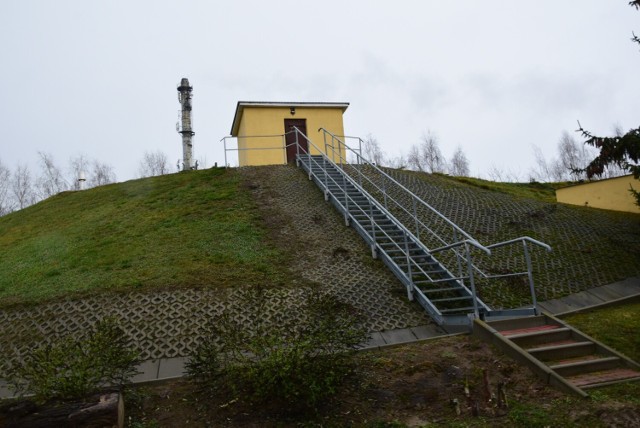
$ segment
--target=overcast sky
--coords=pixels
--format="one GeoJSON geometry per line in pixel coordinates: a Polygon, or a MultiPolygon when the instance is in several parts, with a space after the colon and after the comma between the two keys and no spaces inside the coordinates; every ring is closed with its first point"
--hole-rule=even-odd
{"type": "Polygon", "coordinates": [[[405,153],[428,130],[438,136],[441,149],[448,159],[459,144],[467,155],[472,175],[485,175],[492,166],[522,174],[523,180],[534,163],[532,145],[540,146],[549,157],[555,156],[556,146],[563,131],[575,131],[578,119],[586,129],[606,135],[617,124],[625,130],[640,125],[640,48],[630,41],[633,31],[640,35],[640,12],[630,7],[627,0],[585,0],[331,1],[123,1],[3,0],[0,15],[0,161],[10,167],[22,162],[36,167],[37,151],[50,152],[58,164],[66,166],[70,157],[81,154],[113,164],[119,182],[136,177],[139,162],[145,151],[163,150],[173,166],[181,155],[181,140],[175,129],[179,109],[176,86],[186,76],[194,87],[194,156],[209,165],[223,163],[224,155],[220,139],[229,133],[237,101],[319,101],[351,103],[344,117],[346,134],[364,137],[372,133],[390,156],[405,153]]]}

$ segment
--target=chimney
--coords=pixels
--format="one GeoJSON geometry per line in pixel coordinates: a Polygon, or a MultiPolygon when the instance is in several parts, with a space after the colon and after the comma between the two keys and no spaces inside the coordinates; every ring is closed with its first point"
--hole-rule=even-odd
{"type": "Polygon", "coordinates": [[[182,78],[180,84],[177,89],[178,91],[178,98],[181,105],[180,120],[178,130],[182,137],[183,153],[183,170],[192,170],[192,164],[193,146],[192,139],[195,134],[192,129],[192,117],[191,115],[192,107],[191,103],[193,87],[189,85],[189,82],[187,78],[182,78]]]}

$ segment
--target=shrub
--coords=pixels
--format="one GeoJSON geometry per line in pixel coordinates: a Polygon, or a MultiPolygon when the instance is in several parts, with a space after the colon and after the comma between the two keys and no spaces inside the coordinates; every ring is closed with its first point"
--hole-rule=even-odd
{"type": "Polygon", "coordinates": [[[135,366],[140,362],[137,352],[131,349],[129,340],[113,318],[107,318],[97,323],[86,339],[76,340],[69,337],[58,338],[47,344],[28,352],[20,363],[9,370],[9,381],[20,395],[33,394],[38,401],[46,401],[50,399],[66,399],[81,398],[105,386],[114,386],[120,388],[136,374],[135,366]]]}
{"type": "Polygon", "coordinates": [[[261,287],[251,287],[241,293],[238,307],[246,313],[244,317],[228,309],[221,315],[211,319],[205,332],[205,338],[197,347],[187,364],[187,373],[205,386],[216,388],[228,386],[238,395],[259,402],[278,400],[292,407],[301,405],[308,408],[314,406],[332,394],[354,367],[352,355],[356,348],[368,338],[367,331],[361,322],[361,318],[352,307],[312,287],[303,289],[303,303],[296,308],[269,305],[270,294],[261,287]]]}

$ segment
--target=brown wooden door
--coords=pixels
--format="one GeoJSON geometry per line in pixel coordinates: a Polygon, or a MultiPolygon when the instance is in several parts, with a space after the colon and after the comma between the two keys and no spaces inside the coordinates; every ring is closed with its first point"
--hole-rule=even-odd
{"type": "MultiPolygon", "coordinates": [[[[284,119],[284,124],[286,136],[286,143],[287,147],[286,152],[288,163],[295,162],[295,157],[298,152],[298,149],[296,145],[296,132],[287,133],[292,130],[295,125],[302,133],[307,134],[306,127],[306,119],[284,119]]],[[[308,149],[308,143],[306,139],[298,134],[298,145],[300,146],[299,151],[301,153],[306,153],[308,149]]]]}

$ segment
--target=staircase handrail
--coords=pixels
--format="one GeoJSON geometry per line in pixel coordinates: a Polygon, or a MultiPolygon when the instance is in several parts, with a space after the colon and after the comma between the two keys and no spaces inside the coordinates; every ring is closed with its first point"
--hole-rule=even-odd
{"type": "MultiPolygon", "coordinates": [[[[443,220],[455,230],[463,235],[466,239],[477,242],[472,236],[450,220],[443,214],[430,205],[425,201],[418,197],[412,192],[380,168],[374,163],[371,162],[352,149],[342,141],[335,135],[323,127],[319,127],[318,132],[322,131],[330,136],[344,146],[348,150],[358,157],[358,163],[363,162],[375,169],[375,170],[401,189],[411,198],[424,206],[443,220]]],[[[404,206],[390,196],[385,194],[387,193],[364,175],[364,178],[368,181],[385,195],[385,198],[390,198],[402,209],[408,214],[413,216],[404,206]]],[[[422,226],[437,236],[428,226],[421,222],[420,222],[422,226]]],[[[343,159],[339,149],[337,152],[342,162],[343,159]]],[[[442,239],[440,239],[444,244],[448,243],[442,239]]],[[[334,145],[331,145],[332,149],[336,149],[334,145]]]]}
{"type": "Polygon", "coordinates": [[[468,244],[473,246],[479,249],[489,255],[491,255],[491,251],[490,248],[482,245],[477,241],[472,239],[464,239],[466,240],[459,241],[445,246],[430,250],[430,253],[433,254],[446,250],[454,248],[468,244]]]}
{"type": "MultiPolygon", "coordinates": [[[[343,159],[340,147],[342,145],[356,156],[359,164],[363,163],[371,167],[406,193],[414,203],[418,202],[428,209],[453,228],[453,231],[462,234],[466,239],[453,244],[449,244],[435,232],[417,218],[417,214],[413,214],[399,202],[387,195],[385,189],[381,189],[378,185],[359,171],[359,177],[363,177],[379,191],[383,192],[385,199],[389,198],[400,208],[434,236],[440,241],[447,244],[440,249],[450,249],[461,245],[468,241],[467,243],[476,246],[491,255],[490,248],[497,248],[521,242],[523,247],[527,271],[503,275],[489,275],[464,256],[455,251],[459,260],[464,260],[471,270],[478,272],[483,278],[492,278],[508,276],[528,275],[533,306],[537,310],[537,304],[533,280],[532,267],[527,242],[541,247],[549,251],[553,250],[548,244],[525,236],[485,246],[481,244],[470,235],[429,204],[420,198],[376,165],[352,149],[337,136],[322,127],[317,132],[323,131],[325,136],[325,146],[329,146],[326,142],[326,135],[331,136],[332,141],[338,141],[338,155],[342,164],[343,159]]],[[[335,145],[330,145],[335,155],[335,145]]],[[[469,276],[473,275],[470,270],[469,276]]],[[[472,288],[475,288],[472,281],[472,288]]]]}
{"type": "MultiPolygon", "coordinates": [[[[407,262],[418,269],[425,276],[435,283],[453,280],[460,280],[469,279],[471,288],[470,290],[462,283],[460,284],[462,288],[466,288],[474,297],[474,308],[477,317],[479,313],[478,310],[479,304],[484,305],[477,297],[473,277],[473,270],[478,270],[473,263],[469,249],[469,245],[476,247],[488,254],[492,252],[473,239],[464,239],[464,240],[436,249],[437,253],[464,245],[466,257],[463,258],[467,264],[468,275],[464,276],[460,275],[455,275],[441,263],[441,266],[450,278],[439,280],[433,280],[429,274],[414,260],[409,255],[402,247],[395,243],[396,247],[402,251],[407,257],[407,262]]],[[[383,213],[403,231],[407,237],[411,237],[414,242],[423,247],[427,254],[434,253],[385,207],[381,204],[348,174],[342,173],[343,180],[349,181],[349,183],[358,189],[383,213]]],[[[304,133],[294,126],[293,129],[296,133],[296,145],[298,142],[298,134],[307,140],[309,146],[315,148],[321,156],[324,162],[328,162],[337,169],[339,169],[338,165],[332,161],[326,152],[322,152],[304,133]]],[[[311,155],[311,151],[307,150],[306,154],[309,162],[309,175],[313,174],[321,181],[319,176],[311,171],[311,160],[319,167],[320,163],[314,160],[311,155]]],[[[344,191],[345,201],[350,200],[354,200],[344,191]]],[[[413,286],[412,272],[409,272],[409,280],[413,286]]],[[[373,223],[373,220],[368,213],[362,211],[373,223]]],[[[326,192],[331,193],[325,181],[326,192]]],[[[376,238],[375,235],[371,237],[375,245],[376,238]]],[[[409,295],[412,300],[413,287],[409,295]]],[[[333,178],[330,178],[332,182],[339,185],[333,178]]],[[[387,233],[381,230],[383,234],[389,237],[387,233]]],[[[302,155],[301,154],[298,148],[298,155],[302,155]]],[[[348,211],[348,205],[344,208],[348,211]]],[[[435,311],[439,311],[431,305],[435,311]]],[[[324,179],[327,180],[326,173],[324,179]]],[[[326,171],[323,166],[322,169],[326,171]]]]}
{"type": "MultiPolygon", "coordinates": [[[[425,246],[429,254],[461,246],[467,243],[490,255],[491,251],[465,232],[466,239],[432,250],[425,246]]],[[[296,127],[292,127],[301,135],[306,139],[308,143],[312,146],[331,164],[336,167],[339,166],[324,153],[303,133],[296,127]]],[[[347,175],[346,178],[351,184],[356,186],[371,200],[375,201],[374,197],[351,177],[347,175]]],[[[379,204],[378,208],[395,222],[400,225],[404,225],[385,207],[379,204]]],[[[410,236],[415,240],[421,242],[408,228],[403,227],[410,236]]],[[[444,217],[450,224],[457,227],[454,223],[444,217]]],[[[407,192],[411,193],[410,191],[402,186],[407,192]]],[[[460,231],[464,232],[461,228],[460,231]]]]}
{"type": "Polygon", "coordinates": [[[523,236],[517,238],[485,246],[488,248],[496,248],[516,243],[526,241],[543,248],[550,252],[552,251],[552,247],[545,243],[541,241],[535,239],[528,236],[523,236]]]}

